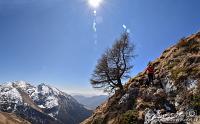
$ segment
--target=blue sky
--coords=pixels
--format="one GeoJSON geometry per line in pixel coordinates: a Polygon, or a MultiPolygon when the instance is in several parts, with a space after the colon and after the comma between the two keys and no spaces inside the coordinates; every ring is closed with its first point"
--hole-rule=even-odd
{"type": "Polygon", "coordinates": [[[97,43],[94,42],[94,33],[92,29],[93,18],[92,13],[92,9],[88,4],[86,0],[0,0],[0,82],[4,82],[18,80],[23,80],[32,82],[36,84],[45,82],[68,92],[90,93],[94,93],[89,83],[89,80],[96,63],[98,59],[107,47],[108,48],[118,38],[123,31],[122,25],[125,24],[131,31],[130,38],[136,45],[136,54],[139,56],[133,61],[134,67],[131,74],[132,76],[143,70],[148,62],[149,61],[159,57],[163,50],[177,42],[181,38],[196,32],[200,30],[200,8],[199,10],[200,0],[104,0],[102,4],[97,10],[97,16],[98,20],[97,27],[97,43]]]}

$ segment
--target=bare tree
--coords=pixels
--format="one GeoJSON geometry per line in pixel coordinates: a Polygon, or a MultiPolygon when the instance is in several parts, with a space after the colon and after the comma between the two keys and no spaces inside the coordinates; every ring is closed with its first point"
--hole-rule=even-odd
{"type": "Polygon", "coordinates": [[[93,87],[95,88],[99,88],[104,89],[105,92],[109,92],[110,93],[116,90],[120,90],[122,93],[124,90],[122,82],[122,81],[130,77],[129,76],[130,71],[133,67],[131,64],[131,59],[135,57],[134,53],[135,45],[129,42],[129,35],[126,31],[125,33],[123,33],[120,39],[116,40],[117,41],[113,44],[112,48],[106,50],[105,52],[99,60],[93,73],[90,81],[93,87]]]}

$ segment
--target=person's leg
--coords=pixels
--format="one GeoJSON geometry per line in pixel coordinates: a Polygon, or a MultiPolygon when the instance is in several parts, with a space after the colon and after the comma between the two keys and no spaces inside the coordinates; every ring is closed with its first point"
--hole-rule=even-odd
{"type": "Polygon", "coordinates": [[[151,78],[151,74],[148,74],[148,83],[150,86],[151,78]]]}
{"type": "Polygon", "coordinates": [[[150,82],[153,86],[153,74],[148,74],[149,80],[149,84],[150,82]]]}
{"type": "Polygon", "coordinates": [[[149,78],[145,80],[145,86],[149,86],[149,78]]]}
{"type": "Polygon", "coordinates": [[[154,78],[154,74],[151,74],[151,80],[153,86],[154,84],[154,80],[153,82],[154,78]]]}

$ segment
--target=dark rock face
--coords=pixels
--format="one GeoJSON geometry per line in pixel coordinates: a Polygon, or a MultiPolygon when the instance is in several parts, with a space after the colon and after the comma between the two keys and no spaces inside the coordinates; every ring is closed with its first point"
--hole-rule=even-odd
{"type": "Polygon", "coordinates": [[[77,124],[79,123],[89,116],[90,116],[91,112],[83,107],[83,105],[79,104],[74,98],[67,94],[58,90],[58,89],[49,86],[44,84],[39,85],[35,87],[25,82],[21,81],[16,81],[18,82],[12,82],[4,84],[0,86],[1,93],[0,94],[0,110],[4,112],[7,112],[14,113],[19,116],[27,120],[33,124],[77,124]]]}
{"type": "MultiPolygon", "coordinates": [[[[79,123],[86,118],[91,114],[90,111],[86,111],[86,109],[82,106],[84,105],[81,105],[77,102],[69,102],[69,99],[67,99],[63,96],[60,96],[61,101],[60,99],[59,103],[60,107],[58,108],[59,110],[58,115],[55,117],[57,118],[63,122],[68,122],[70,124],[77,124],[79,123]],[[69,118],[66,118],[66,114],[67,116],[69,118]]],[[[75,99],[71,97],[71,101],[75,101],[75,99]]]]}
{"type": "Polygon", "coordinates": [[[17,106],[16,111],[15,110],[16,115],[17,115],[27,120],[33,124],[65,124],[60,121],[55,119],[56,118],[51,117],[48,115],[44,113],[42,113],[28,106],[17,106]]]}
{"type": "Polygon", "coordinates": [[[155,69],[155,74],[154,85],[147,86],[143,85],[147,82],[147,76],[143,71],[136,76],[128,81],[124,86],[126,92],[122,95],[118,94],[117,92],[111,97],[101,106],[97,108],[93,115],[81,124],[97,124],[104,121],[104,124],[119,124],[123,122],[125,124],[133,123],[146,124],[153,124],[168,123],[172,124],[177,123],[186,123],[186,120],[193,119],[195,117],[188,116],[188,112],[194,112],[191,110],[195,110],[195,114],[200,114],[200,74],[200,33],[197,33],[186,38],[182,39],[175,45],[165,50],[159,58],[152,62],[155,69]]]}

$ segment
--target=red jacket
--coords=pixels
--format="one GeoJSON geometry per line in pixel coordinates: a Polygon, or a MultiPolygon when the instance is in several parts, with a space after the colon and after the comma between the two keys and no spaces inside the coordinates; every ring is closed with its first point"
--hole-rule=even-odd
{"type": "Polygon", "coordinates": [[[152,66],[148,66],[146,70],[148,74],[154,74],[154,68],[152,66]]]}

